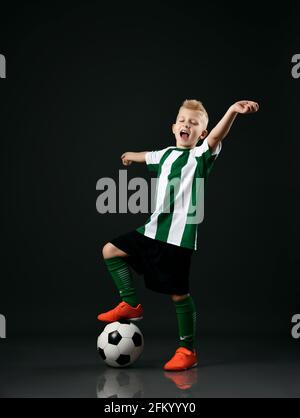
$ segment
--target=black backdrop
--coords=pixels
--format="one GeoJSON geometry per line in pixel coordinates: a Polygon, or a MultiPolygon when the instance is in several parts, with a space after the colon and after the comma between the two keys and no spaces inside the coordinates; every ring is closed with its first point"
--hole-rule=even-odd
{"type": "MultiPolygon", "coordinates": [[[[1,6],[0,51],[7,58],[7,79],[0,79],[1,163],[1,269],[0,312],[6,315],[8,336],[71,334],[94,334],[97,330],[96,313],[117,304],[117,294],[101,260],[101,247],[111,238],[143,224],[148,215],[99,215],[94,207],[97,198],[96,181],[104,176],[118,179],[122,152],[161,149],[175,143],[170,130],[180,103],[187,98],[196,98],[203,101],[209,112],[211,129],[232,102],[243,98],[257,100],[261,106],[260,114],[239,118],[227,139],[210,179],[206,195],[206,218],[199,230],[199,250],[194,257],[192,269],[192,292],[198,308],[198,322],[201,334],[278,334],[289,340],[292,316],[300,311],[299,254],[299,175],[298,170],[300,81],[291,77],[291,57],[300,52],[298,26],[299,6],[286,4],[284,9],[273,5],[264,11],[258,3],[224,3],[190,2],[177,5],[170,1],[114,4],[87,1],[80,3],[28,3],[18,6],[1,6]]],[[[144,324],[144,332],[159,334],[173,333],[176,328],[174,309],[168,297],[145,290],[141,278],[135,275],[139,293],[147,313],[144,324]]],[[[129,167],[129,178],[139,176],[151,180],[144,165],[129,167]]]]}

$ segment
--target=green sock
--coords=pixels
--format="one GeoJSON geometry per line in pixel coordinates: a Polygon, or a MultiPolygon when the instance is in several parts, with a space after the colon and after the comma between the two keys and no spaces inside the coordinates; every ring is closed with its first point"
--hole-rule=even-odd
{"type": "Polygon", "coordinates": [[[191,296],[190,296],[184,300],[175,303],[178,325],[179,332],[180,338],[180,347],[184,347],[190,350],[194,350],[196,345],[196,311],[194,302],[191,296]]]}
{"type": "Polygon", "coordinates": [[[114,257],[116,258],[106,259],[104,261],[111,275],[118,290],[123,301],[124,301],[133,307],[136,307],[138,304],[136,292],[133,282],[131,273],[127,264],[121,257],[114,257]]]}

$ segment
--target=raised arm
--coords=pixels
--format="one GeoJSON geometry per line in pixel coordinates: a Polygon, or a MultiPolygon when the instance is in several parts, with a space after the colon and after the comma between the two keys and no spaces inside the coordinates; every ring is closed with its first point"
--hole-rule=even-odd
{"type": "Polygon", "coordinates": [[[124,166],[128,166],[132,164],[132,162],[141,163],[145,163],[146,161],[145,157],[147,153],[148,152],[141,152],[137,153],[131,152],[126,152],[121,156],[122,162],[124,166]]]}
{"type": "Polygon", "coordinates": [[[257,112],[259,109],[258,103],[251,101],[239,101],[231,106],[221,120],[210,133],[207,138],[208,144],[210,148],[215,149],[219,143],[221,141],[227,136],[238,114],[248,114],[257,112]]]}

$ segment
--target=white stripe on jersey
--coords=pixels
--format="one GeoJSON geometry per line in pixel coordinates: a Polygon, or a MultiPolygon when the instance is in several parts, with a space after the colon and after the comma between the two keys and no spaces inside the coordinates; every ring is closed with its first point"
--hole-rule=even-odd
{"type": "Polygon", "coordinates": [[[169,232],[168,239],[168,243],[180,246],[183,235],[185,230],[192,194],[192,190],[193,182],[197,165],[197,161],[195,157],[195,152],[190,152],[189,158],[187,163],[182,169],[180,185],[179,191],[175,199],[173,216],[171,226],[169,232]]]}

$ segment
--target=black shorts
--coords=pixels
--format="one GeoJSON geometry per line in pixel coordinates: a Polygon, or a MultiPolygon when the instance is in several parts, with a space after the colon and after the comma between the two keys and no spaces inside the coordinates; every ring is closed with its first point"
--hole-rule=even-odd
{"type": "Polygon", "coordinates": [[[177,246],[149,238],[134,230],[109,241],[115,246],[130,256],[123,258],[133,270],[138,274],[144,276],[145,286],[149,289],[159,293],[173,295],[185,295],[189,293],[189,281],[191,258],[194,250],[177,246]]]}

